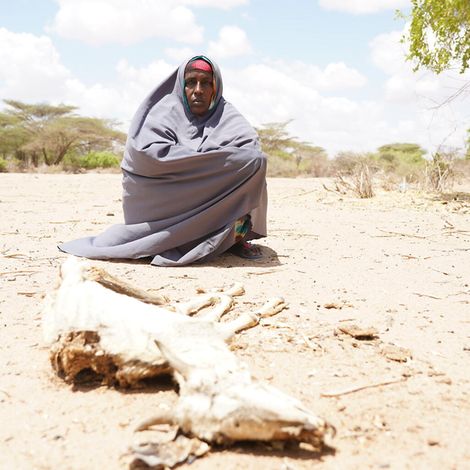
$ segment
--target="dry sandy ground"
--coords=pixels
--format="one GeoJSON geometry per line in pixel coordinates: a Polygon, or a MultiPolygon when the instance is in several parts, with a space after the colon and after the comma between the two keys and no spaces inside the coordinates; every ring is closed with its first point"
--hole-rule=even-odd
{"type": "MultiPolygon", "coordinates": [[[[383,193],[367,201],[326,191],[318,179],[270,179],[269,237],[262,241],[267,257],[263,262],[246,262],[227,254],[209,264],[180,268],[160,268],[140,263],[95,262],[110,272],[148,289],[162,289],[172,299],[186,299],[201,285],[213,287],[233,281],[243,281],[247,293],[237,305],[241,310],[254,308],[269,297],[282,295],[291,307],[259,327],[239,335],[237,354],[249,363],[255,375],[302,400],[308,407],[334,424],[338,431],[331,450],[319,455],[305,449],[284,451],[266,446],[247,445],[215,451],[190,465],[192,469],[367,469],[470,469],[470,200],[444,202],[414,193],[383,193]],[[334,331],[351,322],[378,330],[379,340],[361,341],[334,331]],[[399,363],[384,356],[381,349],[388,344],[409,349],[413,358],[399,363]],[[339,397],[321,396],[332,392],[341,392],[339,397]],[[342,394],[361,385],[368,388],[342,394]],[[366,387],[391,380],[393,384],[366,387]]],[[[0,174],[0,287],[1,342],[0,397],[0,469],[126,469],[126,450],[132,441],[132,426],[150,415],[158,403],[174,403],[176,395],[170,383],[153,384],[134,393],[101,387],[74,388],[53,375],[41,334],[41,297],[56,284],[58,268],[65,256],[56,249],[56,243],[98,232],[121,220],[119,175],[91,174],[75,175],[0,174]]]]}

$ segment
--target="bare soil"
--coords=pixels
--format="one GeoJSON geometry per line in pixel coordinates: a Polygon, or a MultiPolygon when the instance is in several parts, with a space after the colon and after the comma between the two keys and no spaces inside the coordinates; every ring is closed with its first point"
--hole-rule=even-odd
{"type": "MultiPolygon", "coordinates": [[[[444,469],[470,469],[470,204],[470,185],[455,188],[461,193],[439,198],[415,192],[380,192],[372,199],[363,200],[324,190],[323,183],[333,187],[330,181],[311,179],[269,179],[269,237],[260,241],[266,256],[262,261],[245,261],[228,253],[207,264],[178,268],[159,268],[140,262],[95,262],[98,266],[145,289],[159,290],[174,300],[192,297],[198,286],[213,287],[240,280],[245,286],[246,295],[237,302],[239,311],[254,308],[270,297],[282,295],[291,307],[236,339],[236,354],[249,363],[255,376],[302,400],[313,411],[330,421],[338,429],[329,449],[319,455],[306,448],[282,450],[265,445],[241,445],[217,450],[190,465],[192,469],[444,469]]],[[[161,381],[132,392],[98,386],[90,387],[69,386],[53,374],[41,330],[41,299],[57,282],[59,265],[66,257],[55,248],[59,242],[97,233],[122,220],[120,175],[113,174],[0,174],[0,321],[1,332],[0,355],[0,469],[127,469],[127,449],[133,441],[133,427],[161,403],[173,404],[177,395],[170,381],[161,381]]]]}

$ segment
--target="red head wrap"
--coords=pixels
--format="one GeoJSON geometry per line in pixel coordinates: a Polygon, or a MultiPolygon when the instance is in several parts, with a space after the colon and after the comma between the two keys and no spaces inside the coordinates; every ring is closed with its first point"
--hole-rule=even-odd
{"type": "Polygon", "coordinates": [[[190,62],[189,62],[187,66],[187,70],[199,70],[207,72],[212,73],[212,67],[209,63],[202,59],[196,59],[190,62]]]}

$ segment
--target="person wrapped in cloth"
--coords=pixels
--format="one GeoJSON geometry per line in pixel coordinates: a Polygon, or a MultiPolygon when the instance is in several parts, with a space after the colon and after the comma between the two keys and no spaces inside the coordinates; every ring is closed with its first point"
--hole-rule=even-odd
{"type": "Polygon", "coordinates": [[[244,117],[222,96],[223,86],[220,71],[216,64],[204,56],[197,56],[186,61],[155,89],[139,107],[132,121],[121,166],[123,173],[123,203],[124,223],[112,226],[98,236],[83,238],[58,245],[62,251],[79,256],[97,259],[133,259],[152,257],[151,264],[162,266],[179,266],[209,259],[228,250],[241,257],[255,259],[262,257],[261,248],[248,242],[266,235],[267,192],[266,187],[266,156],[262,153],[256,132],[244,117]]]}

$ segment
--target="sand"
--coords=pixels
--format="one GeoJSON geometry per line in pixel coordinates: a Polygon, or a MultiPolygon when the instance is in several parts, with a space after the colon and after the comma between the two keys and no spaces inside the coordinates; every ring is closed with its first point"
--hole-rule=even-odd
{"type": "MultiPolygon", "coordinates": [[[[350,469],[379,468],[402,469],[470,469],[470,199],[445,200],[414,192],[382,192],[367,201],[325,190],[323,184],[333,188],[331,181],[314,179],[269,179],[269,237],[261,241],[266,257],[261,261],[244,261],[227,253],[209,264],[177,268],[160,268],[137,262],[94,262],[111,273],[147,289],[157,289],[176,300],[190,298],[199,286],[213,287],[240,280],[247,292],[238,302],[239,311],[255,308],[269,297],[282,295],[290,308],[237,338],[236,354],[248,362],[255,376],[302,400],[313,411],[330,421],[338,430],[329,450],[319,455],[305,448],[281,450],[264,445],[243,445],[215,451],[190,465],[192,469],[350,469]],[[338,330],[351,324],[376,330],[378,339],[358,340],[338,330]]],[[[177,395],[169,381],[153,384],[141,390],[129,392],[103,387],[71,387],[53,374],[41,333],[41,304],[43,295],[55,286],[64,256],[55,246],[60,242],[99,232],[122,220],[120,176],[116,174],[0,174],[0,286],[1,350],[0,389],[0,469],[127,469],[127,450],[133,439],[132,426],[149,416],[160,403],[173,404],[177,395]]],[[[458,189],[470,191],[470,184],[458,189]]]]}

